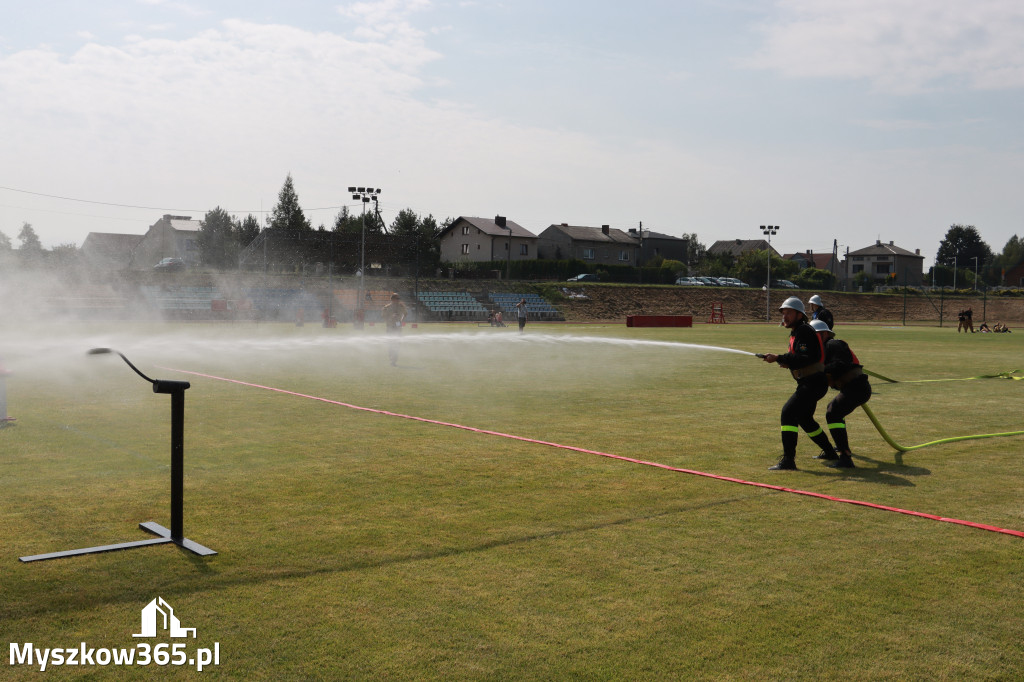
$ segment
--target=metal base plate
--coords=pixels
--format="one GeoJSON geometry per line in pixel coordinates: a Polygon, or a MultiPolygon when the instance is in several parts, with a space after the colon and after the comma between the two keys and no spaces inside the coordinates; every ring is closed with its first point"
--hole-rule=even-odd
{"type": "Polygon", "coordinates": [[[25,563],[78,556],[82,555],[109,552],[156,545],[172,543],[201,556],[217,555],[217,552],[185,538],[178,541],[172,539],[170,530],[154,522],[139,523],[140,528],[159,537],[151,539],[58,552],[20,557],[20,561],[25,563]]]}

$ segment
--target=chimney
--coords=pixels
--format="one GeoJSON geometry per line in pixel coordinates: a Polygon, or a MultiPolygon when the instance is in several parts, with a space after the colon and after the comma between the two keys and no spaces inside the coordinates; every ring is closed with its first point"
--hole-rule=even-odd
{"type": "Polygon", "coordinates": [[[568,224],[563,222],[562,224],[561,222],[561,226],[564,227],[568,227],[568,224]]]}
{"type": "Polygon", "coordinates": [[[892,241],[890,241],[889,244],[890,246],[894,246],[894,242],[892,241]]]}
{"type": "Polygon", "coordinates": [[[496,215],[494,219],[495,225],[501,228],[506,228],[506,217],[498,215],[496,215]]]}
{"type": "Polygon", "coordinates": [[[877,239],[876,242],[876,246],[881,246],[881,242],[880,239],[877,239]]]}
{"type": "Polygon", "coordinates": [[[920,249],[918,248],[916,249],[915,250],[915,255],[920,255],[920,249]]]}
{"type": "Polygon", "coordinates": [[[631,234],[635,234],[637,233],[637,229],[635,228],[629,228],[628,231],[631,234]]]}
{"type": "Polygon", "coordinates": [[[601,229],[603,234],[605,235],[609,235],[610,231],[610,226],[608,225],[602,225],[601,229]]]}

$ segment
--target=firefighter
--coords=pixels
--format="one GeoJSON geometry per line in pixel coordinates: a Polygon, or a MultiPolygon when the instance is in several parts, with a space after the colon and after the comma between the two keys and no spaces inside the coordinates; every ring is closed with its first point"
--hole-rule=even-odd
{"type": "Polygon", "coordinates": [[[830,330],[834,328],[834,322],[832,313],[825,308],[819,295],[816,294],[811,296],[808,302],[811,307],[811,313],[810,320],[820,320],[827,324],[830,330]]]}
{"type": "Polygon", "coordinates": [[[825,465],[836,468],[855,468],[849,445],[845,417],[869,400],[871,395],[871,386],[857,357],[845,342],[836,338],[834,334],[822,320],[815,320],[810,324],[825,344],[825,371],[829,386],[838,390],[839,394],[829,403],[826,413],[826,420],[837,454],[823,450],[816,458],[830,461],[825,465]]]}
{"type": "Polygon", "coordinates": [[[796,470],[795,457],[799,429],[803,429],[815,444],[838,459],[830,440],[813,417],[818,401],[827,393],[828,385],[824,370],[824,349],[821,339],[809,325],[802,301],[796,297],[789,297],[779,308],[784,326],[790,330],[789,352],[779,355],[769,353],[762,356],[765,362],[776,363],[790,371],[797,383],[796,390],[783,407],[781,414],[781,435],[783,454],[780,460],[769,470],[796,470]]]}

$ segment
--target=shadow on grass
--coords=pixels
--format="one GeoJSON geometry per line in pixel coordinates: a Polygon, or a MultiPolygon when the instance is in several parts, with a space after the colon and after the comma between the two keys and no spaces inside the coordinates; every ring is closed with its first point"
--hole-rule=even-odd
{"type": "MultiPolygon", "coordinates": [[[[8,600],[0,611],[0,618],[34,617],[55,612],[63,614],[77,610],[88,611],[99,606],[135,604],[159,594],[167,598],[272,582],[376,569],[473,554],[605,529],[749,501],[775,492],[761,489],[748,495],[737,496],[696,504],[672,506],[655,513],[625,517],[611,520],[513,537],[500,538],[468,546],[439,548],[427,551],[416,551],[397,556],[374,558],[352,562],[276,569],[265,564],[255,568],[242,563],[227,568],[228,572],[213,559],[201,557],[181,547],[177,548],[179,556],[190,564],[193,570],[209,580],[197,580],[194,574],[188,575],[186,584],[172,579],[163,584],[152,578],[144,586],[136,585],[111,591],[109,581],[83,579],[74,604],[70,604],[61,590],[47,589],[45,585],[38,584],[39,592],[31,596],[23,595],[31,604],[16,604],[17,600],[8,600]],[[88,586],[97,586],[96,594],[87,595],[88,586]]],[[[107,569],[99,561],[91,568],[107,577],[107,569]]],[[[76,558],[54,560],[54,562],[75,562],[76,558]]]]}
{"type": "Polygon", "coordinates": [[[928,476],[932,473],[930,469],[922,467],[912,467],[903,465],[901,453],[897,453],[897,463],[885,462],[854,454],[857,468],[848,469],[832,468],[828,467],[821,461],[821,469],[801,468],[803,472],[813,475],[826,477],[832,479],[853,480],[899,487],[911,487],[915,485],[908,477],[928,476]],[[875,466],[865,466],[866,462],[875,466]]]}

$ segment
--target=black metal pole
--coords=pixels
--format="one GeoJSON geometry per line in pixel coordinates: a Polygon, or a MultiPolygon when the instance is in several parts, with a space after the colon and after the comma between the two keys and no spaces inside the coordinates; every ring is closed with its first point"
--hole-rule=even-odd
{"type": "Polygon", "coordinates": [[[172,408],[171,481],[171,539],[178,543],[184,538],[183,527],[183,473],[184,469],[183,446],[184,412],[184,389],[190,385],[186,382],[184,388],[173,391],[171,395],[172,408]]]}

